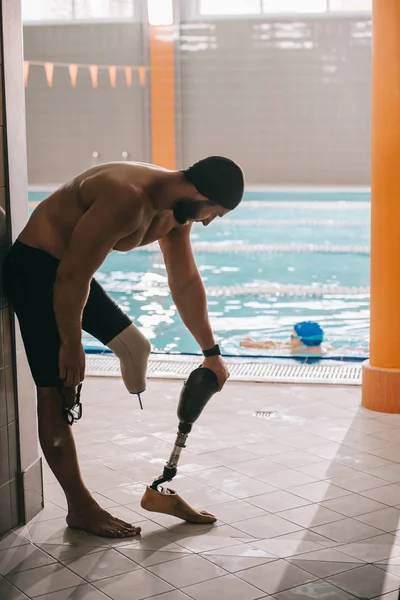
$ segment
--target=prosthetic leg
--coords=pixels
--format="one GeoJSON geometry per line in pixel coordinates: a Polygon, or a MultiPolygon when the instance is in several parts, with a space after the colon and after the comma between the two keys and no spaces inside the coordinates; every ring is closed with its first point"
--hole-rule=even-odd
{"type": "Polygon", "coordinates": [[[173,479],[177,473],[177,467],[182,449],[185,448],[186,441],[194,423],[199,417],[209,400],[219,389],[218,378],[212,370],[201,367],[194,370],[184,384],[180,397],[177,413],[179,421],[178,431],[173,450],[162,474],[148,487],[141,501],[142,508],[150,511],[163,513],[172,515],[191,523],[212,523],[217,520],[214,516],[204,511],[198,511],[185,502],[174,490],[162,487],[164,483],[173,479]]]}

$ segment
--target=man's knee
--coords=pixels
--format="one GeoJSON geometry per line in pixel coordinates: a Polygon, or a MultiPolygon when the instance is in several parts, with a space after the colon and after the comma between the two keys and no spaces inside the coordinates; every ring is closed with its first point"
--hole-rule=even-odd
{"type": "Polygon", "coordinates": [[[64,444],[66,432],[62,414],[63,404],[58,388],[53,388],[37,388],[38,427],[39,438],[42,448],[45,452],[60,452],[64,444]]]}
{"type": "Polygon", "coordinates": [[[108,346],[119,359],[121,368],[121,374],[126,387],[130,393],[138,393],[143,392],[146,388],[146,381],[147,365],[151,350],[151,344],[135,325],[133,323],[107,344],[108,346]]]}

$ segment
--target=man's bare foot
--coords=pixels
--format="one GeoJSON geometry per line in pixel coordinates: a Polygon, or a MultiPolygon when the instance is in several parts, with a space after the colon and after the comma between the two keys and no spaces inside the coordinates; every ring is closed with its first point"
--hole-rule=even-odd
{"type": "Polygon", "coordinates": [[[199,511],[191,506],[173,490],[168,488],[164,494],[151,488],[147,487],[146,491],[141,501],[141,507],[149,511],[162,513],[171,515],[181,519],[189,523],[198,524],[212,524],[218,520],[215,516],[205,511],[199,511]]]}
{"type": "Polygon", "coordinates": [[[79,529],[94,535],[113,538],[122,538],[133,537],[140,534],[141,529],[113,516],[102,508],[95,502],[90,508],[82,508],[78,510],[70,509],[66,518],[67,525],[71,528],[79,529]]]}

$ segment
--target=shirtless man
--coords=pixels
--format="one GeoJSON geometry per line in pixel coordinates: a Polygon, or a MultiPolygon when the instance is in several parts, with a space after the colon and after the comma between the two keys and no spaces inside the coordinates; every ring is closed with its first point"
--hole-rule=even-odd
{"type": "Polygon", "coordinates": [[[4,286],[18,318],[30,367],[37,389],[40,444],[48,463],[65,492],[68,506],[67,524],[94,534],[111,537],[131,537],[141,532],[139,528],[113,517],[97,504],[82,480],[71,429],[65,419],[65,409],[75,404],[76,387],[84,380],[85,356],[81,341],[82,328],[116,351],[124,368],[122,375],[130,392],[143,392],[150,344],[92,277],[112,250],[126,251],[158,241],[164,256],[172,296],[183,321],[206,356],[202,365],[216,372],[221,389],[229,376],[215,341],[208,317],[205,291],[191,250],[190,233],[192,222],[202,222],[206,227],[217,217],[222,217],[237,206],[242,199],[244,183],[241,169],[231,160],[221,157],[208,157],[184,171],[172,171],[141,163],[109,163],[88,170],[62,186],[36,208],[4,262],[4,286]]]}

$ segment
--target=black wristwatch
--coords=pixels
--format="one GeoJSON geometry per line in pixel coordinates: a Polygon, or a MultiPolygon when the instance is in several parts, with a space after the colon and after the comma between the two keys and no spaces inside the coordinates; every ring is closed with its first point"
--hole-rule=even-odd
{"type": "Polygon", "coordinates": [[[203,354],[205,358],[216,356],[221,356],[220,346],[217,344],[215,346],[210,349],[204,350],[203,349],[203,354]]]}

